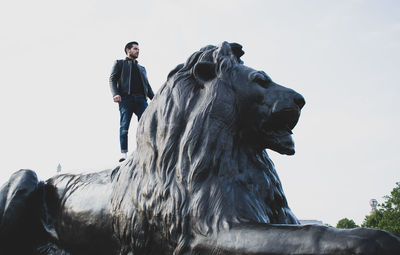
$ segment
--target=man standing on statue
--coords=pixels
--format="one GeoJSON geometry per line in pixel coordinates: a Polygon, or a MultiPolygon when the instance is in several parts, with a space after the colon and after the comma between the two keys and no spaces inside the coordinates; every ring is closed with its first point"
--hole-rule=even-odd
{"type": "Polygon", "coordinates": [[[139,120],[142,114],[148,105],[147,102],[147,97],[152,99],[154,95],[147,78],[146,70],[143,66],[139,65],[137,59],[139,55],[139,46],[137,42],[134,41],[127,43],[124,50],[127,57],[124,59],[116,60],[112,69],[109,81],[111,92],[113,97],[113,101],[119,104],[120,118],[120,146],[122,155],[119,161],[122,162],[127,158],[128,148],[128,132],[133,112],[139,120]]]}

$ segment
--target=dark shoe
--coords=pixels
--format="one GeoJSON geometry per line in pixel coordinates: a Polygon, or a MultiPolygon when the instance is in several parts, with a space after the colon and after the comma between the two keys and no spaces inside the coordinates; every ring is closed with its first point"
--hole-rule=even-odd
{"type": "Polygon", "coordinates": [[[123,162],[125,159],[126,158],[121,158],[120,157],[119,162],[123,162]]]}

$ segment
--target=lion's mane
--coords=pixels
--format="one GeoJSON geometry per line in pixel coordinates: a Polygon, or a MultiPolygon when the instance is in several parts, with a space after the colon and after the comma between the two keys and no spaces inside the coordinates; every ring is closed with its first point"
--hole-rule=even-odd
{"type": "Polygon", "coordinates": [[[238,103],[231,70],[236,65],[242,64],[239,57],[235,55],[229,43],[224,42],[219,46],[207,46],[192,54],[187,61],[174,69],[141,118],[137,132],[137,149],[132,158],[122,165],[117,177],[120,182],[113,195],[113,204],[115,212],[123,210],[129,219],[130,225],[124,226],[116,220],[114,226],[121,238],[134,245],[135,250],[140,251],[139,244],[151,245],[156,236],[149,237],[148,232],[159,233],[169,238],[176,246],[172,248],[175,254],[180,254],[185,250],[194,234],[209,235],[238,222],[287,223],[299,223],[288,207],[279,178],[265,150],[257,150],[243,143],[242,124],[240,120],[240,111],[241,107],[238,103]],[[211,62],[216,64],[216,77],[207,82],[197,79],[194,74],[195,65],[201,62],[211,62]]]}

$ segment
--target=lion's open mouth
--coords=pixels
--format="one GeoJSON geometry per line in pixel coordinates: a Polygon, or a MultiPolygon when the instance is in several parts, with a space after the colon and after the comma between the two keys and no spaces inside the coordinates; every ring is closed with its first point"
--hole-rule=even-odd
{"type": "Polygon", "coordinates": [[[294,146],[294,142],[291,136],[293,134],[292,130],[296,125],[300,116],[300,112],[296,109],[288,108],[275,113],[272,113],[268,120],[263,123],[262,127],[262,131],[264,138],[266,147],[275,151],[282,154],[292,155],[295,153],[294,146]]]}
{"type": "Polygon", "coordinates": [[[290,132],[294,128],[298,121],[300,115],[298,110],[296,110],[291,108],[289,109],[285,109],[275,113],[272,113],[268,121],[263,125],[266,130],[280,130],[284,129],[290,132]]]}

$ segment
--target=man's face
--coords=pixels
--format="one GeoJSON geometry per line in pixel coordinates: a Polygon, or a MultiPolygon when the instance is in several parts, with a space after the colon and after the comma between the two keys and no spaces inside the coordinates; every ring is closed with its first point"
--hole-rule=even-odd
{"type": "Polygon", "coordinates": [[[127,49],[127,56],[132,59],[134,59],[138,58],[139,54],[139,49],[138,45],[133,44],[132,47],[133,48],[127,49]]]}

